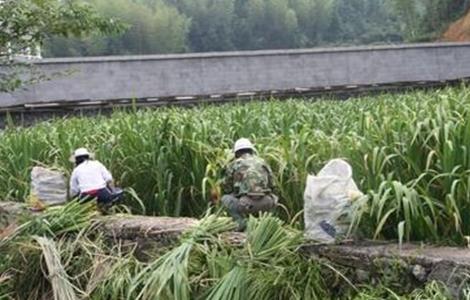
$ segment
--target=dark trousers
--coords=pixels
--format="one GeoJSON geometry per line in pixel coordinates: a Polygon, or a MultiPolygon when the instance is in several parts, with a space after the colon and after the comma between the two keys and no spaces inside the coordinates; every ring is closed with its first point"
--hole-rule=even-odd
{"type": "Polygon", "coordinates": [[[266,212],[270,211],[276,207],[278,201],[278,197],[273,194],[269,194],[259,197],[251,197],[247,195],[242,196],[238,197],[232,194],[226,194],[221,199],[223,204],[227,209],[232,218],[237,222],[239,226],[238,230],[244,230],[246,223],[246,217],[251,214],[253,215],[262,212],[266,212]]]}
{"type": "Polygon", "coordinates": [[[80,201],[83,202],[87,202],[96,199],[99,205],[100,204],[106,204],[111,203],[114,199],[114,195],[108,188],[104,188],[91,193],[81,193],[80,196],[80,201]]]}

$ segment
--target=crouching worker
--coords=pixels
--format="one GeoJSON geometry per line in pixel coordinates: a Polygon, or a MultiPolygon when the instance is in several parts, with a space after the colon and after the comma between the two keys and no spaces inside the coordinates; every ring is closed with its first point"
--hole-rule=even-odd
{"type": "Polygon", "coordinates": [[[74,153],[72,159],[75,163],[75,167],[70,178],[70,194],[72,197],[79,198],[81,202],[86,202],[95,199],[100,207],[108,207],[121,199],[123,194],[122,190],[114,188],[113,179],[111,174],[103,164],[96,160],[92,160],[91,155],[86,148],[79,148],[74,153]]]}
{"type": "Polygon", "coordinates": [[[254,146],[248,139],[243,138],[236,141],[233,150],[235,157],[226,168],[223,180],[223,193],[222,202],[229,212],[232,217],[239,225],[238,230],[240,231],[244,230],[246,226],[246,222],[245,218],[249,215],[269,211],[276,207],[278,199],[279,198],[272,193],[273,189],[272,171],[263,159],[257,156],[254,146]]]}

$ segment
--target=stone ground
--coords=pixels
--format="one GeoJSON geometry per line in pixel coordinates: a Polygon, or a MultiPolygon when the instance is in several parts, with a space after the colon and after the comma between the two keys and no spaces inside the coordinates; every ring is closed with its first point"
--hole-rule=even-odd
{"type": "Polygon", "coordinates": [[[461,292],[464,285],[468,282],[470,271],[470,248],[445,247],[422,244],[405,243],[400,247],[397,243],[387,242],[361,241],[353,243],[333,245],[306,245],[303,250],[310,255],[329,260],[338,265],[354,270],[357,276],[354,280],[368,282],[375,278],[395,272],[395,277],[404,284],[412,284],[417,285],[434,280],[440,281],[446,284],[454,296],[458,296],[461,292]]]}

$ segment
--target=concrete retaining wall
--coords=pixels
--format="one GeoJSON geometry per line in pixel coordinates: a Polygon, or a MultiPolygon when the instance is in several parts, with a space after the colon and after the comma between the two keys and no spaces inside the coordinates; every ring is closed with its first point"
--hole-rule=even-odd
{"type": "Polygon", "coordinates": [[[297,88],[314,88],[330,86],[363,85],[405,82],[442,81],[470,77],[470,43],[457,44],[429,44],[321,49],[257,51],[170,55],[45,59],[35,64],[46,74],[69,73],[9,94],[0,94],[0,107],[46,102],[131,99],[140,99],[179,96],[195,96],[277,90],[287,90],[297,88]]]}

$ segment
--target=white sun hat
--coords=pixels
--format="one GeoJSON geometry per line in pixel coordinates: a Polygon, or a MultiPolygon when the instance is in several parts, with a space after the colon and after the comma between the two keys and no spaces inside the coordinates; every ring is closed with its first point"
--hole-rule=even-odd
{"type": "Polygon", "coordinates": [[[254,146],[251,142],[251,141],[246,138],[240,138],[235,142],[233,150],[234,153],[240,150],[246,149],[250,149],[251,150],[256,151],[254,146]]]}
{"type": "Polygon", "coordinates": [[[76,149],[70,158],[70,159],[71,162],[75,162],[75,160],[77,157],[89,155],[91,159],[93,156],[94,155],[85,148],[83,147],[80,148],[76,149]]]}

